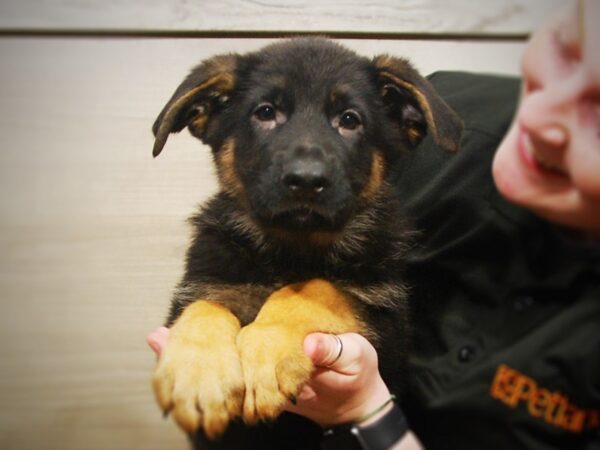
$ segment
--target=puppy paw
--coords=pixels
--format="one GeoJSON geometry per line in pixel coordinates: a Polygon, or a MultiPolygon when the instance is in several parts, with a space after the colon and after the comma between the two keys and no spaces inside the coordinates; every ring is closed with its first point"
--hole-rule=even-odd
{"type": "Polygon", "coordinates": [[[207,436],[212,439],[222,434],[231,420],[241,415],[244,395],[244,384],[241,365],[235,341],[239,326],[236,318],[223,308],[204,302],[196,302],[208,304],[197,308],[187,309],[171,330],[169,340],[162,352],[153,376],[153,387],[158,403],[165,412],[171,411],[173,418],[185,430],[190,433],[202,428],[207,436]]]}
{"type": "Polygon", "coordinates": [[[287,402],[297,396],[303,384],[307,382],[313,369],[313,364],[303,351],[304,334],[299,333],[280,324],[261,324],[255,322],[243,328],[240,332],[237,340],[245,381],[245,395],[243,407],[243,418],[246,423],[253,424],[259,421],[271,420],[278,416],[283,410],[287,402]]]}

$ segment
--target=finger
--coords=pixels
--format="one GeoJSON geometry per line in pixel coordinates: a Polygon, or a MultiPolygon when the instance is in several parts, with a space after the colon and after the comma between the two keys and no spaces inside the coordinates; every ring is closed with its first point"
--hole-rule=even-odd
{"type": "Polygon", "coordinates": [[[361,339],[365,340],[358,335],[353,333],[340,335],[336,336],[331,334],[319,333],[314,333],[307,336],[304,342],[304,351],[311,359],[316,366],[331,369],[337,372],[348,374],[354,374],[357,370],[364,353],[364,350],[361,339]]]}
{"type": "Polygon", "coordinates": [[[160,327],[149,334],[146,338],[148,344],[155,353],[159,356],[167,342],[169,334],[169,329],[165,327],[160,327]]]}
{"type": "Polygon", "coordinates": [[[309,405],[317,399],[317,395],[315,391],[309,384],[305,384],[300,390],[299,394],[296,397],[296,402],[288,401],[284,407],[285,411],[295,413],[301,415],[306,412],[307,405],[309,405]]]}

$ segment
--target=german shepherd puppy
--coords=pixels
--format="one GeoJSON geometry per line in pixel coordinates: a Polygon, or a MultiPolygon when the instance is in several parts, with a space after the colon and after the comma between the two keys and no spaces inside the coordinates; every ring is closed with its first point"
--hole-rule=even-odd
{"type": "Polygon", "coordinates": [[[462,130],[459,119],[406,60],[383,55],[370,60],[323,38],[298,38],[279,42],[253,53],[214,56],[198,65],[176,90],[154,123],[154,157],[161,152],[170,134],[186,128],[212,149],[221,190],[191,219],[195,235],[188,252],[186,272],[175,293],[167,323],[172,331],[152,379],[157,401],[193,438],[196,448],[269,449],[319,449],[319,429],[305,420],[282,412],[310,376],[314,366],[303,352],[303,338],[312,332],[364,334],[378,350],[382,374],[393,392],[402,387],[402,367],[407,347],[407,289],[402,279],[402,261],[407,245],[407,229],[402,222],[401,201],[388,181],[390,170],[401,154],[419,143],[428,131],[445,150],[457,150],[462,130]]]}

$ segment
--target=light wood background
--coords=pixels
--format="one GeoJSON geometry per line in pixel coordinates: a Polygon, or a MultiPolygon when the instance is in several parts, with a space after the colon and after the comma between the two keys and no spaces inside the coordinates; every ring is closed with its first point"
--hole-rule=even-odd
{"type": "Polygon", "coordinates": [[[324,32],[338,37],[365,56],[385,52],[409,57],[423,73],[448,69],[516,74],[525,36],[556,8],[563,0],[381,0],[364,5],[362,1],[228,1],[144,0],[127,2],[112,0],[1,0],[0,15],[0,450],[50,449],[185,449],[187,441],[171,421],[164,421],[153,400],[148,381],[155,359],[144,342],[145,334],[163,322],[173,287],[180,277],[189,233],[185,220],[216,188],[208,151],[185,132],[172,138],[158,160],[151,159],[151,123],[191,65],[215,53],[257,49],[281,33],[324,32]]]}

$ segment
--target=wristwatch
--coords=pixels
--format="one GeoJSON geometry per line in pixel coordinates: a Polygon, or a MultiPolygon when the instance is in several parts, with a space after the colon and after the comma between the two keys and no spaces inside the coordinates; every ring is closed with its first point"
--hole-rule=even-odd
{"type": "Polygon", "coordinates": [[[392,408],[383,416],[375,422],[365,426],[353,423],[336,426],[325,430],[321,444],[322,450],[388,450],[406,434],[409,428],[405,417],[401,409],[394,403],[392,408]]]}

